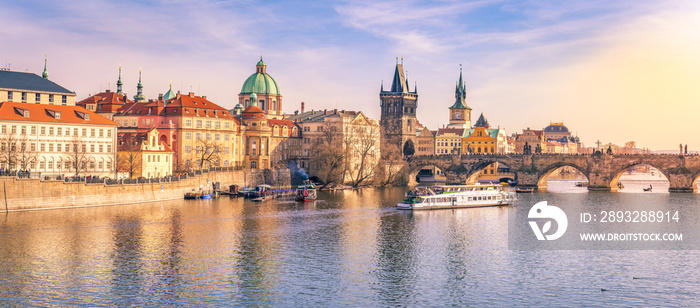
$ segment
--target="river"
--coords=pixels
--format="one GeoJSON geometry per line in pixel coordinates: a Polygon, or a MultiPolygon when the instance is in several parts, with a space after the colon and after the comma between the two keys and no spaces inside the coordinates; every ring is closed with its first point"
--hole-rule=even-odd
{"type": "MultiPolygon", "coordinates": [[[[256,203],[241,199],[188,200],[117,206],[12,213],[0,215],[0,306],[202,306],[371,307],[486,306],[698,306],[700,297],[700,254],[698,250],[508,250],[508,207],[495,207],[417,212],[395,211],[394,205],[403,198],[405,187],[354,191],[320,192],[318,201],[304,204],[278,200],[256,203]]],[[[699,194],[669,194],[659,185],[654,193],[590,193],[568,181],[550,181],[548,191],[521,196],[514,206],[532,205],[535,200],[548,199],[591,206],[603,204],[625,206],[646,200],[676,203],[694,212],[700,203],[699,194]]],[[[627,182],[625,190],[636,190],[637,183],[627,182]]],[[[649,183],[639,183],[639,191],[649,183]]]]}

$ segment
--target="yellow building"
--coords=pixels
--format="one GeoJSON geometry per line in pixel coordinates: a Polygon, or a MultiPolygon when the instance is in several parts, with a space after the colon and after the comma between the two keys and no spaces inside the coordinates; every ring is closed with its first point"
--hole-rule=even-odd
{"type": "Polygon", "coordinates": [[[138,178],[143,177],[147,178],[168,176],[173,174],[173,165],[172,163],[174,151],[164,142],[159,140],[159,133],[157,129],[153,128],[146,132],[128,133],[119,133],[118,140],[118,150],[119,172],[130,178],[138,178]]]}

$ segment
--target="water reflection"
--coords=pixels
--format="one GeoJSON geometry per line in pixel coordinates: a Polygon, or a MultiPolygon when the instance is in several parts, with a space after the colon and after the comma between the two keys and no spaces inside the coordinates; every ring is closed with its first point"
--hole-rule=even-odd
{"type": "MultiPolygon", "coordinates": [[[[322,192],[319,201],[307,203],[277,201],[257,203],[236,199],[201,201],[180,201],[124,206],[16,213],[0,216],[0,306],[7,306],[324,306],[457,306],[478,305],[501,306],[571,306],[692,304],[700,293],[700,270],[696,265],[700,257],[697,251],[508,251],[508,207],[499,207],[418,212],[396,211],[393,206],[403,197],[404,189],[322,192]],[[612,291],[601,294],[601,287],[612,291]]],[[[541,199],[566,207],[593,208],[614,205],[621,208],[634,208],[649,203],[700,210],[700,194],[643,194],[575,193],[539,193],[522,195],[519,204],[533,204],[541,199]]],[[[556,189],[559,184],[550,182],[549,189],[556,189]]],[[[696,228],[683,231],[697,235],[696,228]]]]}

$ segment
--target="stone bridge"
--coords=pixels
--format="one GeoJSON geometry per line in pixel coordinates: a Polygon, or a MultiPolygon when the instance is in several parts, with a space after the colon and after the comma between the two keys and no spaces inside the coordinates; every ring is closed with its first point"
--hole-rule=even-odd
{"type": "Polygon", "coordinates": [[[471,155],[445,155],[413,156],[406,158],[410,184],[415,185],[415,177],[421,169],[434,166],[442,170],[446,177],[448,183],[475,183],[479,171],[496,162],[508,166],[514,174],[519,187],[546,188],[546,177],[558,168],[565,166],[573,167],[584,174],[589,182],[588,191],[616,191],[618,180],[625,170],[636,165],[644,164],[656,168],[666,176],[670,183],[669,192],[696,192],[700,170],[700,156],[690,155],[608,155],[604,154],[586,155],[552,154],[473,154],[471,155]]]}

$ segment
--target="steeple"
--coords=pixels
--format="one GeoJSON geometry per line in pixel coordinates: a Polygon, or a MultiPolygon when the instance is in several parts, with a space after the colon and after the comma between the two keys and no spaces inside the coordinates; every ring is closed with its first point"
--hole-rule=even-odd
{"type": "Polygon", "coordinates": [[[403,64],[397,61],[393,81],[392,80],[391,92],[403,93],[409,93],[408,86],[404,72],[403,65],[403,64]]]}
{"type": "Polygon", "coordinates": [[[145,97],[143,94],[143,86],[141,80],[141,67],[139,70],[139,82],[137,86],[137,95],[134,96],[134,100],[138,102],[143,101],[145,101],[145,97]]]}
{"type": "Polygon", "coordinates": [[[471,108],[467,106],[466,101],[466,88],[464,80],[463,82],[463,77],[461,63],[460,65],[460,71],[459,80],[456,86],[455,93],[455,103],[449,108],[452,109],[470,109],[471,111],[471,108]]]}
{"type": "Polygon", "coordinates": [[[124,96],[126,95],[123,92],[123,88],[122,90],[123,83],[121,79],[121,63],[119,66],[119,75],[117,83],[117,94],[124,96]]]}
{"type": "Polygon", "coordinates": [[[488,122],[484,116],[483,113],[481,113],[479,118],[474,126],[477,127],[490,128],[490,126],[488,122]]]}
{"type": "Polygon", "coordinates": [[[49,74],[48,76],[47,65],[47,56],[45,53],[45,65],[44,70],[42,74],[42,76],[44,79],[48,79],[49,74]]]}

